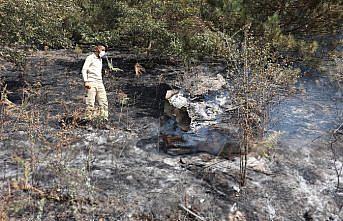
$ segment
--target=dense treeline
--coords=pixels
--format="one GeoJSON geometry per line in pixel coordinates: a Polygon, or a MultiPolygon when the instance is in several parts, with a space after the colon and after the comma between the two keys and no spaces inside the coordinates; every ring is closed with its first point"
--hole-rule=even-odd
{"type": "Polygon", "coordinates": [[[309,43],[301,40],[309,34],[334,33],[340,30],[340,22],[342,18],[342,3],[338,0],[323,1],[319,0],[284,0],[280,1],[264,0],[255,1],[243,0],[167,0],[160,1],[154,0],[54,0],[5,0],[0,2],[0,27],[1,33],[0,40],[3,45],[15,44],[22,45],[30,45],[40,48],[46,45],[52,48],[67,48],[77,44],[89,44],[101,42],[109,46],[125,46],[139,50],[147,50],[152,53],[158,53],[193,56],[204,55],[220,55],[227,38],[239,39],[242,35],[241,29],[251,23],[251,31],[273,45],[280,50],[294,51],[299,49],[309,52],[314,52],[317,47],[316,43],[309,43]]]}

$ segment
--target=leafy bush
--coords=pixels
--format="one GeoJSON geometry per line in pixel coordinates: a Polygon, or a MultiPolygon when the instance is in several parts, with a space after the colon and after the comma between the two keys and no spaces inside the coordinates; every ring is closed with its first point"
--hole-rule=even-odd
{"type": "Polygon", "coordinates": [[[45,45],[57,48],[68,47],[71,43],[70,39],[71,35],[70,31],[66,29],[65,24],[67,18],[79,11],[79,10],[72,1],[64,0],[48,1],[50,0],[41,0],[37,1],[33,0],[15,0],[11,1],[4,1],[0,3],[0,29],[2,34],[0,37],[1,44],[9,44],[14,43],[22,45],[33,45],[39,47],[45,45]]]}
{"type": "Polygon", "coordinates": [[[184,57],[194,56],[215,55],[221,54],[223,42],[222,34],[233,36],[238,40],[242,40],[242,29],[246,24],[250,24],[256,36],[263,36],[266,42],[272,43],[275,49],[286,52],[291,51],[301,52],[305,55],[313,53],[319,44],[312,42],[306,42],[302,40],[307,33],[335,32],[339,30],[340,20],[343,16],[335,8],[339,7],[339,0],[321,1],[308,1],[304,0],[296,1],[287,0],[281,4],[271,0],[253,1],[231,0],[195,0],[189,1],[177,0],[173,1],[103,0],[57,0],[53,1],[43,0],[6,0],[0,2],[0,27],[1,31],[0,40],[1,45],[15,44],[20,45],[32,45],[38,47],[46,45],[53,48],[66,48],[74,44],[93,44],[99,42],[112,46],[124,45],[142,51],[150,50],[152,52],[160,54],[172,54],[184,57]]]}
{"type": "Polygon", "coordinates": [[[158,20],[153,18],[150,14],[143,12],[134,8],[129,8],[126,13],[126,16],[119,19],[120,24],[118,28],[118,32],[123,42],[127,44],[132,47],[143,49],[147,48],[151,42],[155,42],[153,46],[155,50],[163,52],[167,50],[174,35],[168,31],[164,22],[158,20]]]}

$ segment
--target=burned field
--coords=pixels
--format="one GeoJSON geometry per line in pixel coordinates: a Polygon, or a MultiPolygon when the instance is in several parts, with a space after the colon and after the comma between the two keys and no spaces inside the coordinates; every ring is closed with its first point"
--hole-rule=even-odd
{"type": "MultiPolygon", "coordinates": [[[[323,131],[328,128],[316,128],[317,121],[309,119],[304,123],[300,122],[302,112],[321,111],[318,115],[326,114],[325,125],[333,125],[334,104],[324,100],[316,106],[308,100],[305,107],[299,107],[297,100],[290,100],[285,105],[295,116],[288,118],[298,120],[297,136],[292,136],[292,126],[284,137],[282,127],[278,128],[281,132],[270,133],[269,139],[256,145],[256,151],[249,154],[247,186],[239,188],[238,130],[229,115],[236,108],[230,104],[230,95],[226,93],[220,73],[223,69],[221,64],[199,66],[190,72],[170,61],[139,60],[147,71],[140,76],[135,75],[134,65],[138,61],[134,56],[120,52],[111,52],[113,66],[121,68],[123,72],[105,74],[104,79],[108,94],[110,117],[109,127],[104,128],[101,124],[82,121],[84,106],[84,91],[80,71],[85,55],[80,57],[71,51],[62,50],[49,52],[34,52],[27,60],[25,70],[18,71],[9,63],[1,60],[1,76],[0,155],[0,220],[205,220],[338,220],[342,215],[342,192],[337,185],[336,163],[342,159],[342,140],[333,145],[337,158],[333,158],[323,131]],[[167,91],[176,90],[176,104],[172,107],[166,97],[167,91]],[[213,73],[212,79],[204,78],[202,72],[213,73]],[[180,92],[184,88],[191,88],[194,94],[188,94],[187,90],[180,92]],[[303,131],[312,130],[309,138],[303,131]],[[311,142],[318,134],[323,136],[311,142]],[[208,86],[215,90],[207,91],[208,86]]],[[[276,113],[278,119],[287,118],[285,108],[276,113]]],[[[302,82],[313,89],[312,83],[319,79],[306,79],[302,82]]],[[[299,95],[298,100],[312,97],[299,95]]]]}

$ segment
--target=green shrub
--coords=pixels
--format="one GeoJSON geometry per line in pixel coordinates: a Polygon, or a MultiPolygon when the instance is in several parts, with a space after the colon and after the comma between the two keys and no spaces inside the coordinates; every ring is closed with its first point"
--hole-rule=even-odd
{"type": "Polygon", "coordinates": [[[51,1],[47,0],[12,0],[10,1],[4,1],[0,3],[0,29],[1,31],[0,40],[2,44],[7,44],[16,43],[22,45],[33,45],[39,47],[46,45],[55,48],[64,48],[70,46],[71,42],[70,40],[71,34],[70,30],[66,29],[66,22],[71,15],[79,11],[73,2],[74,1],[62,0],[51,1]]]}

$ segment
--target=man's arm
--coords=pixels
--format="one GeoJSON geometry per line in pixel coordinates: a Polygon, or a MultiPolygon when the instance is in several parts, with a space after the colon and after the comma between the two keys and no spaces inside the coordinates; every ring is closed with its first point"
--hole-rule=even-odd
{"type": "Polygon", "coordinates": [[[90,57],[92,56],[88,56],[86,59],[81,72],[82,72],[82,76],[85,83],[88,81],[88,76],[87,72],[89,67],[90,67],[92,58],[90,57]]]}

